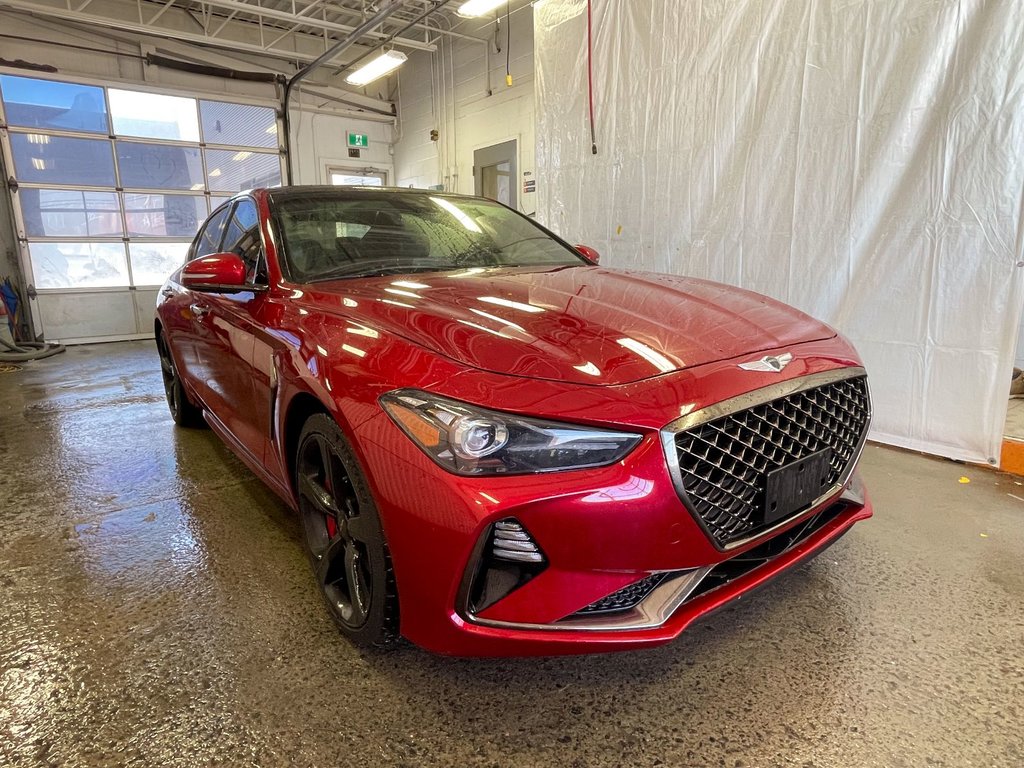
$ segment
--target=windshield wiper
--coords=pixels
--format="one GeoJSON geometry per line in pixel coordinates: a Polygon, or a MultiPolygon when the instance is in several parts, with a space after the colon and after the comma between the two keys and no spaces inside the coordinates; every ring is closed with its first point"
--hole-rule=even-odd
{"type": "Polygon", "coordinates": [[[380,267],[358,271],[345,270],[341,269],[329,271],[315,275],[309,282],[318,282],[337,279],[351,279],[409,274],[424,272],[431,272],[452,271],[460,269],[460,267],[445,265],[433,265],[431,266],[408,266],[380,267]]]}

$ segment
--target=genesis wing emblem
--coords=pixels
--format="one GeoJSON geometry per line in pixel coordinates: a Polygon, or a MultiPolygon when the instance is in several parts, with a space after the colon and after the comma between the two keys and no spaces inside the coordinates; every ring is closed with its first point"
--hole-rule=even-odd
{"type": "Polygon", "coordinates": [[[792,360],[792,354],[787,352],[777,356],[766,356],[758,360],[742,364],[738,364],[738,367],[745,370],[765,372],[781,372],[792,360]]]}

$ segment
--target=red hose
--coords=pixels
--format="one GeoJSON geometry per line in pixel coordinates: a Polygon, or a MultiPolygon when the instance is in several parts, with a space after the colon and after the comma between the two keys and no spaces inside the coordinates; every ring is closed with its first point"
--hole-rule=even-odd
{"type": "Polygon", "coordinates": [[[592,154],[596,155],[598,153],[596,141],[596,133],[594,115],[594,99],[592,53],[592,0],[587,0],[587,51],[588,73],[589,118],[590,122],[590,129],[592,144],[592,154]]]}

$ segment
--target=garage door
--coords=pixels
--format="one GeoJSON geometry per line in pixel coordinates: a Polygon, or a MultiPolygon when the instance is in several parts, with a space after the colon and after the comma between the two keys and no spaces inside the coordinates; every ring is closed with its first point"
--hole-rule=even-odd
{"type": "Polygon", "coordinates": [[[157,288],[184,259],[185,252],[201,221],[225,198],[242,189],[281,184],[283,155],[279,147],[276,111],[271,107],[0,73],[5,167],[10,175],[19,239],[37,327],[49,340],[80,341],[150,336],[157,288]]]}

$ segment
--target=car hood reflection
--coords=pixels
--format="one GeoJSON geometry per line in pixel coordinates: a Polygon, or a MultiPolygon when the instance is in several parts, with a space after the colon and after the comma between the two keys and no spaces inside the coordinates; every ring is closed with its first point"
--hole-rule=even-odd
{"type": "Polygon", "coordinates": [[[778,302],[741,289],[701,280],[642,272],[611,271],[597,266],[548,269],[493,269],[472,273],[417,273],[415,287],[408,281],[401,281],[401,299],[396,301],[396,277],[343,280],[311,285],[304,304],[391,332],[460,363],[496,373],[590,385],[619,385],[739,355],[835,336],[833,329],[799,311],[778,302]]]}

